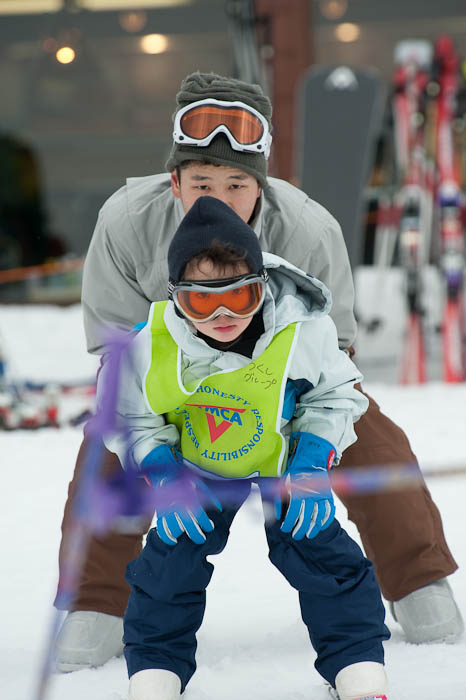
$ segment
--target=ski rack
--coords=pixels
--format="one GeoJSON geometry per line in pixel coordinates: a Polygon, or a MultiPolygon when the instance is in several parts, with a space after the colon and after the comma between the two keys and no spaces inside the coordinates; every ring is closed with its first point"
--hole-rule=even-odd
{"type": "MultiPolygon", "coordinates": [[[[376,225],[374,262],[381,268],[388,268],[396,258],[406,273],[405,289],[407,318],[402,350],[400,381],[405,384],[420,384],[427,381],[423,272],[431,260],[436,262],[442,278],[445,294],[441,325],[442,355],[442,375],[445,382],[461,382],[466,379],[465,324],[465,276],[464,231],[466,207],[460,185],[466,180],[460,166],[454,140],[455,122],[459,114],[456,99],[459,89],[459,62],[451,38],[441,35],[432,47],[428,41],[402,41],[395,49],[394,91],[392,101],[397,190],[393,194],[393,185],[377,189],[385,191],[378,195],[379,205],[376,225]]],[[[466,140],[463,136],[463,163],[466,162],[466,140]]]]}

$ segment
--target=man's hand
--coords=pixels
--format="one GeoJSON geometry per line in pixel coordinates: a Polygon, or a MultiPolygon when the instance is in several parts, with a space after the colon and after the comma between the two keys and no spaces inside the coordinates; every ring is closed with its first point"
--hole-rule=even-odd
{"type": "Polygon", "coordinates": [[[310,433],[293,433],[290,438],[290,452],[286,470],[282,477],[282,497],[275,499],[275,515],[277,520],[281,520],[283,505],[283,491],[288,502],[288,506],[280,530],[286,533],[292,532],[293,539],[300,540],[305,536],[310,539],[314,538],[320,531],[326,529],[334,519],[335,513],[335,508],[328,475],[328,470],[332,465],[335,455],[335,449],[328,441],[310,433]]]}
{"type": "Polygon", "coordinates": [[[182,455],[174,448],[164,445],[160,445],[152,450],[144,459],[141,466],[150,485],[158,490],[157,499],[157,532],[162,541],[171,546],[176,545],[180,536],[184,533],[196,544],[203,544],[206,540],[206,534],[214,530],[214,525],[203,508],[203,504],[207,501],[215,508],[221,512],[223,508],[215,495],[203,480],[194,474],[182,463],[182,455]]]}

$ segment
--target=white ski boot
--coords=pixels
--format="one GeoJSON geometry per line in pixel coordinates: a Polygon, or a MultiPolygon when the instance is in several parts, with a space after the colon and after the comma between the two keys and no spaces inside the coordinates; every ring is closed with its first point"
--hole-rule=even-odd
{"type": "Polygon", "coordinates": [[[101,666],[111,658],[123,654],[123,619],[118,617],[99,612],[87,611],[68,612],[55,643],[55,662],[57,670],[64,672],[70,672],[84,668],[101,666]]]}
{"type": "Polygon", "coordinates": [[[180,700],[181,682],[179,677],[174,673],[170,671],[162,669],[147,669],[135,673],[130,679],[128,700],[180,700]]]}
{"type": "Polygon", "coordinates": [[[387,691],[387,678],[383,664],[379,663],[366,661],[352,664],[340,670],[335,679],[336,691],[335,696],[340,700],[388,700],[387,691]]]}
{"type": "Polygon", "coordinates": [[[454,643],[460,637],[464,630],[464,622],[454,599],[453,593],[447,579],[444,578],[414,591],[401,599],[389,605],[394,618],[401,626],[408,642],[418,644],[440,642],[454,643]]]}

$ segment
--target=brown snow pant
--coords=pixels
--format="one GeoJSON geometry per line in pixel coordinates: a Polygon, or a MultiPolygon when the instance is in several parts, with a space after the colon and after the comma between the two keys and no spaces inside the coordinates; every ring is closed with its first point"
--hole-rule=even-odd
{"type": "MultiPolygon", "coordinates": [[[[338,494],[348,511],[349,517],[358,528],[366,554],[373,562],[382,593],[387,600],[397,600],[420,587],[453,573],[458,568],[445,540],[440,515],[419,472],[419,487],[405,490],[363,494],[338,494]]],[[[123,617],[130,589],[123,577],[127,563],[140,555],[143,535],[123,534],[115,532],[103,537],[93,537],[90,541],[76,597],[72,609],[97,611],[123,617]]],[[[355,424],[358,441],[346,450],[338,471],[347,468],[363,469],[373,465],[418,464],[407,439],[401,429],[382,413],[375,401],[368,397],[370,402],[368,412],[355,424]]],[[[79,453],[73,478],[71,482],[62,525],[62,539],[59,556],[61,571],[66,554],[72,504],[79,473],[84,461],[86,442],[85,438],[79,453]]],[[[105,450],[102,474],[110,474],[121,469],[118,457],[105,450]]],[[[141,479],[141,488],[146,488],[141,479]]]]}

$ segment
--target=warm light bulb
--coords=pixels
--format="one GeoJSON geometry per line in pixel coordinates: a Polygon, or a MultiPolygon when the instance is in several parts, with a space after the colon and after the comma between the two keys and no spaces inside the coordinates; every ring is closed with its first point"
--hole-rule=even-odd
{"type": "Polygon", "coordinates": [[[332,20],[337,20],[341,18],[346,12],[348,8],[348,0],[321,0],[320,4],[320,8],[321,12],[327,19],[332,20]]]}
{"type": "Polygon", "coordinates": [[[347,43],[355,41],[359,38],[360,34],[360,28],[357,24],[349,23],[340,23],[335,29],[335,34],[338,40],[347,43]]]}
{"type": "Polygon", "coordinates": [[[128,11],[120,13],[119,21],[120,25],[125,31],[130,32],[137,32],[143,29],[147,22],[147,16],[145,12],[141,11],[128,11]]]}
{"type": "Polygon", "coordinates": [[[57,50],[56,54],[56,58],[58,62],[64,64],[68,64],[73,62],[76,56],[74,49],[68,46],[63,46],[57,50]]]}
{"type": "Polygon", "coordinates": [[[159,34],[149,34],[142,37],[140,41],[140,47],[144,53],[153,54],[163,53],[167,49],[168,45],[168,40],[166,36],[159,34]]]}

